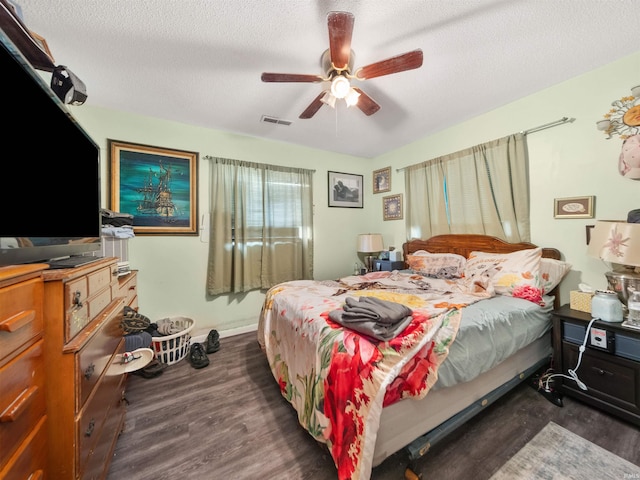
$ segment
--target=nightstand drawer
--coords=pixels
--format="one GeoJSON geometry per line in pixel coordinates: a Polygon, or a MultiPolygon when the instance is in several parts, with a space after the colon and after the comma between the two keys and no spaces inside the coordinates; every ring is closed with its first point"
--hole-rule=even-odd
{"type": "MultiPolygon", "coordinates": [[[[604,400],[632,412],[640,414],[639,382],[637,364],[627,360],[610,354],[597,352],[587,349],[584,353],[577,373],[579,378],[587,387],[587,392],[590,396],[604,400]]],[[[563,362],[566,374],[567,368],[574,368],[578,363],[579,350],[577,346],[565,343],[563,347],[563,362]]],[[[576,384],[568,379],[567,385],[576,384]]]]}

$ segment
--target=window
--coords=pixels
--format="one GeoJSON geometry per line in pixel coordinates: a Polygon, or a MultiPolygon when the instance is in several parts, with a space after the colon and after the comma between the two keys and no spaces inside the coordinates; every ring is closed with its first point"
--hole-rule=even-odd
{"type": "Polygon", "coordinates": [[[516,134],[405,168],[406,212],[408,238],[428,238],[435,235],[453,233],[472,233],[490,235],[512,242],[529,241],[530,237],[526,143],[524,134],[516,134]]]}
{"type": "Polygon", "coordinates": [[[207,292],[212,295],[269,288],[284,281],[300,279],[311,279],[313,275],[312,170],[301,169],[215,158],[211,170],[211,217],[210,244],[207,283],[207,292]]]}

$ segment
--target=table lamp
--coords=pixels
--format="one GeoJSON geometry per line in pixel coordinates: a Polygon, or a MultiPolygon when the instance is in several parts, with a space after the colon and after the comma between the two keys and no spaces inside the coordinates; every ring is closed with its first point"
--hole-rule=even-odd
{"type": "Polygon", "coordinates": [[[369,233],[367,234],[360,234],[358,237],[358,251],[366,254],[364,258],[365,265],[367,272],[371,272],[373,269],[373,261],[377,253],[378,253],[384,249],[382,234],[373,234],[369,233]]]}
{"type": "Polygon", "coordinates": [[[612,264],[612,270],[605,273],[608,283],[608,288],[617,293],[619,300],[623,303],[624,316],[628,317],[628,299],[632,291],[640,291],[640,242],[640,223],[630,223],[622,221],[597,221],[592,231],[588,248],[588,254],[601,259],[612,264]]]}

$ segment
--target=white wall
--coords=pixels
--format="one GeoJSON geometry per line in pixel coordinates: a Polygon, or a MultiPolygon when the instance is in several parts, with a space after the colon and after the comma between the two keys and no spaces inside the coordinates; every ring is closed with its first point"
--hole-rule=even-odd
{"type": "MultiPolygon", "coordinates": [[[[556,120],[564,116],[576,118],[575,122],[529,135],[532,241],[540,245],[557,247],[574,267],[562,290],[562,302],[568,302],[568,291],[582,281],[604,289],[606,265],[586,256],[585,225],[593,224],[594,219],[553,219],[553,198],[589,195],[596,195],[596,219],[624,219],[629,210],[640,207],[640,182],[622,178],[617,171],[617,160],[622,142],[617,138],[608,141],[594,125],[609,108],[611,102],[630,93],[630,88],[640,83],[640,52],[622,60],[515,102],[372,160],[320,151],[247,137],[87,106],[74,107],[71,112],[102,148],[103,205],[109,207],[109,156],[107,138],[199,152],[199,200],[200,216],[208,211],[208,192],[209,163],[202,158],[207,155],[315,169],[314,194],[315,278],[320,279],[335,278],[351,273],[354,261],[358,260],[355,248],[357,233],[382,232],[386,244],[400,248],[405,239],[404,220],[382,221],[382,196],[404,192],[404,174],[396,169],[556,120]],[[363,209],[328,208],[327,171],[337,171],[364,175],[365,195],[363,209]],[[371,194],[372,170],[392,166],[392,192],[371,194]]],[[[263,297],[261,292],[208,298],[205,291],[205,282],[208,245],[197,236],[137,236],[129,241],[131,265],[139,271],[139,310],[154,320],[173,315],[188,316],[196,321],[196,336],[216,327],[224,334],[256,325],[263,297]]],[[[464,94],[473,95],[471,90],[450,101],[464,102],[464,94]]]]}

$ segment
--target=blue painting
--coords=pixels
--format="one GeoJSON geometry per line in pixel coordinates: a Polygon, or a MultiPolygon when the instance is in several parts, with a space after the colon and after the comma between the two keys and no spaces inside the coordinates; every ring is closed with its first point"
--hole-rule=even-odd
{"type": "Polygon", "coordinates": [[[197,234],[197,153],[163,149],[147,146],[110,141],[112,159],[112,210],[132,215],[134,230],[137,234],[153,233],[170,234],[197,234]]]}

